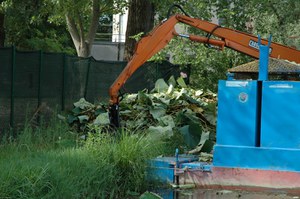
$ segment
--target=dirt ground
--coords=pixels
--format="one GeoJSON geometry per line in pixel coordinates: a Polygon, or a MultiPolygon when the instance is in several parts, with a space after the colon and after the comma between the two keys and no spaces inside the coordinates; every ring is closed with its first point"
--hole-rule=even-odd
{"type": "Polygon", "coordinates": [[[300,194],[299,196],[293,195],[289,195],[284,193],[268,192],[253,192],[239,191],[219,190],[210,190],[198,189],[196,190],[181,190],[174,194],[174,199],[300,199],[300,194]]]}

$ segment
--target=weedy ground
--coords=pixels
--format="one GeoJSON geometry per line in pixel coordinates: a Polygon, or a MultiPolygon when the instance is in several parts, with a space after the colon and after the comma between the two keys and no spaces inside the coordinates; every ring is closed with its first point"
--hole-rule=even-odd
{"type": "Polygon", "coordinates": [[[18,131],[16,138],[3,137],[0,146],[0,198],[100,198],[131,198],[138,195],[147,189],[146,174],[148,160],[160,154],[164,151],[163,143],[141,134],[137,133],[133,134],[128,130],[121,130],[118,135],[107,133],[98,133],[93,128],[93,134],[90,134],[86,140],[79,139],[77,134],[70,131],[68,125],[58,119],[54,119],[48,124],[34,129],[26,124],[23,130],[18,131]]]}

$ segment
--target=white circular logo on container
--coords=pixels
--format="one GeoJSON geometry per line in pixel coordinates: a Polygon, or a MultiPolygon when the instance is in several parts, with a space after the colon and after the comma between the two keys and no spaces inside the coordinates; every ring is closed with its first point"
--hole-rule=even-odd
{"type": "Polygon", "coordinates": [[[239,94],[239,101],[243,103],[247,102],[248,100],[248,94],[244,92],[243,92],[239,94]]]}

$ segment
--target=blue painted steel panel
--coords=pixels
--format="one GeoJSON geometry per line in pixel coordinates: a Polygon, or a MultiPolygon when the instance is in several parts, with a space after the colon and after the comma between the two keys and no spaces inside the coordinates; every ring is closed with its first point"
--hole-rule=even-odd
{"type": "Polygon", "coordinates": [[[211,164],[210,164],[206,162],[200,162],[196,161],[198,162],[185,163],[181,164],[180,167],[181,168],[185,168],[197,170],[208,171],[206,172],[211,171],[211,164]]]}
{"type": "Polygon", "coordinates": [[[217,145],[227,145],[250,146],[255,146],[257,141],[257,137],[256,133],[257,125],[257,81],[226,81],[222,80],[219,81],[218,100],[217,140],[217,145]]]}
{"type": "MultiPolygon", "coordinates": [[[[158,180],[164,183],[173,183],[175,178],[174,177],[174,169],[176,162],[176,157],[160,157],[150,160],[149,165],[148,175],[149,179],[156,180],[158,180]]],[[[197,156],[191,155],[179,155],[178,160],[179,165],[185,163],[196,161],[199,159],[197,156]]]]}
{"type": "MultiPolygon", "coordinates": [[[[151,166],[160,167],[174,167],[176,163],[176,157],[158,157],[156,158],[151,160],[150,163],[151,166]]],[[[179,155],[178,158],[178,163],[181,164],[196,161],[200,158],[199,157],[194,155],[179,155]]]]}
{"type": "Polygon", "coordinates": [[[147,176],[149,180],[158,181],[162,183],[173,183],[175,178],[174,177],[174,168],[170,167],[149,167],[147,176]]]}
{"type": "Polygon", "coordinates": [[[250,147],[228,146],[215,146],[213,160],[213,166],[233,168],[246,168],[268,170],[289,171],[293,171],[300,172],[300,161],[298,161],[300,158],[300,150],[296,149],[275,148],[255,147],[250,147]]]}
{"type": "Polygon", "coordinates": [[[269,54],[269,46],[259,45],[259,75],[258,79],[261,80],[268,80],[268,70],[269,54]]]}
{"type": "MultiPolygon", "coordinates": [[[[300,115],[300,82],[276,81],[267,81],[263,83],[262,106],[261,129],[261,146],[266,147],[293,148],[300,149],[300,121],[299,123],[300,115]]],[[[294,157],[290,155],[290,158],[296,161],[294,157]]]]}

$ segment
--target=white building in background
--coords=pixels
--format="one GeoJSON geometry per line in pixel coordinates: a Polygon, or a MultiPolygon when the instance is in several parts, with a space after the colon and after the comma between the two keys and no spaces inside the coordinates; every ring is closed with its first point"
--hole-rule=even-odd
{"type": "Polygon", "coordinates": [[[125,40],[126,30],[128,18],[128,8],[123,14],[119,14],[113,15],[113,21],[112,38],[112,42],[123,42],[124,44],[125,40]]]}
{"type": "Polygon", "coordinates": [[[111,16],[104,16],[100,17],[99,22],[99,26],[97,34],[92,49],[91,55],[97,60],[119,61],[123,61],[124,49],[125,39],[127,23],[128,15],[128,10],[124,10],[126,11],[122,14],[118,14],[111,16]]]}

